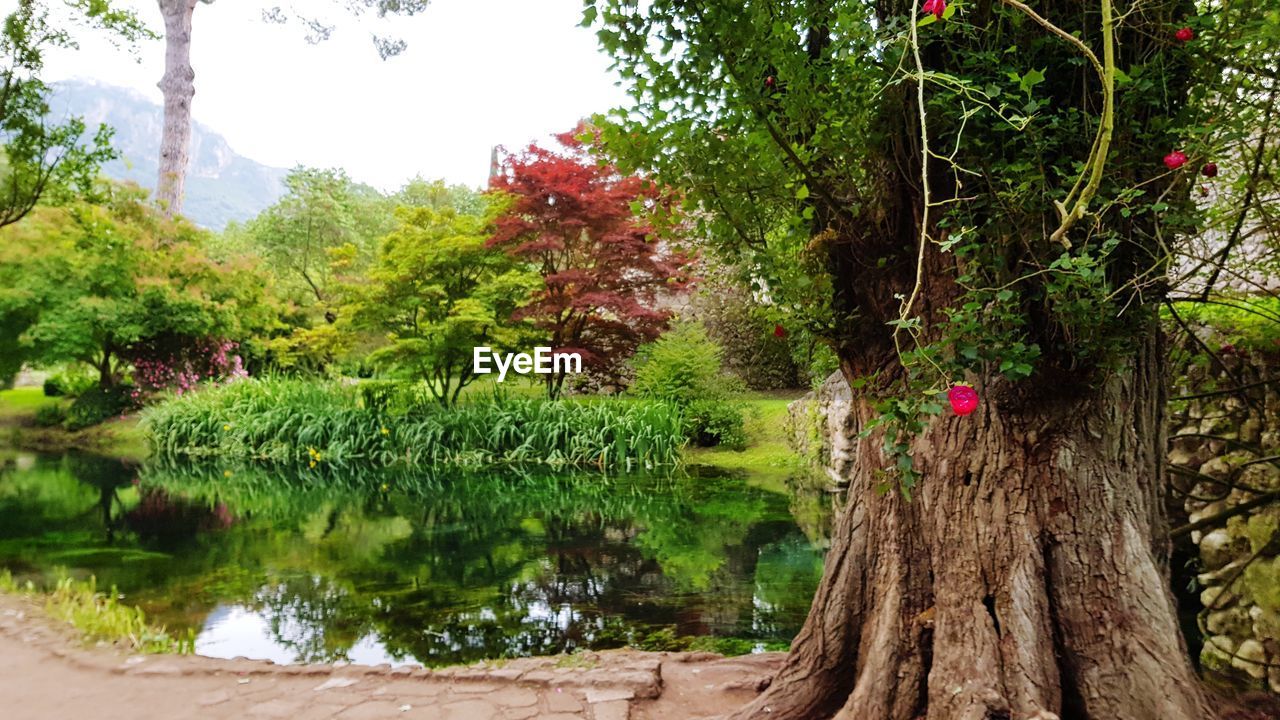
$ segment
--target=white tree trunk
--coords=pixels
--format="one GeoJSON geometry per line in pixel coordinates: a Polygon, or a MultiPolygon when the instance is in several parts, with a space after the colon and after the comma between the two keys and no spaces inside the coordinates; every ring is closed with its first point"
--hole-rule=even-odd
{"type": "Polygon", "coordinates": [[[158,0],[164,20],[166,52],[164,75],[159,84],[164,98],[163,130],[160,148],[156,201],[166,215],[173,216],[181,213],[189,154],[191,123],[191,102],[195,93],[194,84],[195,73],[190,64],[190,50],[193,12],[198,0],[158,0]]]}

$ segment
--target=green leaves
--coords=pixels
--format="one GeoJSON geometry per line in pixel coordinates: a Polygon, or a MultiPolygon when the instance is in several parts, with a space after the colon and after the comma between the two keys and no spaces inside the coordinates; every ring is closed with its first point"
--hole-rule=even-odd
{"type": "Polygon", "coordinates": [[[424,381],[441,404],[453,403],[461,389],[476,379],[471,371],[473,347],[486,345],[500,351],[518,349],[528,338],[529,325],[510,318],[540,285],[539,276],[519,265],[504,252],[486,247],[490,229],[489,218],[461,214],[452,208],[408,207],[396,211],[400,226],[381,241],[377,261],[364,280],[343,285],[343,321],[351,330],[376,333],[390,340],[371,354],[370,361],[391,371],[424,381]]]}
{"type": "Polygon", "coordinates": [[[1017,83],[1021,91],[1029,98],[1030,98],[1035,87],[1045,81],[1046,77],[1043,70],[1032,69],[1020,75],[1012,71],[1008,72],[1007,75],[1011,81],[1017,83]]]}

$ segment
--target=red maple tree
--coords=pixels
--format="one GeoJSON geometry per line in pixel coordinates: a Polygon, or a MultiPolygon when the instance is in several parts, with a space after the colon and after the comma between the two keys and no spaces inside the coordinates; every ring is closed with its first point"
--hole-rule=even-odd
{"type": "MultiPolygon", "coordinates": [[[[489,245],[538,266],[544,283],[534,300],[519,311],[516,319],[528,319],[547,335],[553,352],[579,352],[585,370],[608,380],[615,380],[622,365],[639,344],[656,338],[665,328],[672,312],[659,306],[661,298],[688,289],[691,258],[658,237],[653,220],[656,213],[669,209],[661,189],[641,177],[621,175],[614,166],[596,159],[579,139],[581,128],[555,137],[561,146],[559,153],[532,144],[519,155],[508,156],[490,184],[491,190],[510,194],[510,203],[497,220],[489,245]]],[[[566,376],[546,375],[548,393],[553,398],[559,395],[566,376]]]]}

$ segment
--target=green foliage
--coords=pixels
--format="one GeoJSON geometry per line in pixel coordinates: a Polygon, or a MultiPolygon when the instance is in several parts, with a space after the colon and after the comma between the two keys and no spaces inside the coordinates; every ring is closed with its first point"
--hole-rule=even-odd
{"type": "Polygon", "coordinates": [[[67,410],[60,404],[51,404],[41,406],[35,411],[34,420],[37,426],[48,428],[61,426],[65,421],[67,417],[67,410]]]}
{"type": "Polygon", "coordinates": [[[78,362],[95,369],[102,384],[120,382],[128,368],[124,358],[133,346],[157,338],[204,338],[209,336],[241,340],[274,323],[275,312],[263,296],[261,278],[239,263],[215,263],[202,252],[204,233],[184,222],[168,220],[150,207],[142,191],[119,186],[104,186],[101,203],[76,202],[64,207],[41,207],[23,222],[3,229],[0,250],[0,324],[15,330],[0,355],[18,354],[26,360],[43,363],[78,362]]]}
{"type": "Polygon", "coordinates": [[[723,359],[725,368],[742,379],[748,388],[755,390],[793,388],[808,380],[807,374],[801,381],[802,369],[807,363],[797,363],[794,355],[798,353],[790,333],[781,338],[776,336],[777,321],[767,304],[757,302],[747,287],[723,269],[704,271],[694,303],[696,316],[706,327],[709,336],[724,349],[723,359]]]}
{"type": "Polygon", "coordinates": [[[84,367],[75,365],[64,365],[55,370],[43,383],[43,393],[49,397],[59,397],[63,396],[76,397],[93,387],[97,383],[98,379],[84,367]]]}
{"type": "Polygon", "coordinates": [[[722,372],[722,349],[710,339],[705,329],[695,323],[679,322],[655,342],[640,346],[633,363],[636,372],[630,389],[636,394],[682,405],[700,399],[725,397],[726,380],[722,372]]]}
{"type": "Polygon", "coordinates": [[[447,410],[439,405],[431,391],[410,387],[383,407],[363,405],[358,389],[343,384],[276,379],[240,382],[174,399],[145,411],[144,422],[152,435],[155,453],[162,456],[212,457],[288,464],[321,474],[330,469],[375,466],[428,468],[440,465],[478,467],[508,464],[625,468],[675,464],[684,438],[678,409],[663,403],[625,400],[556,402],[530,399],[500,399],[459,405],[447,410]]]}
{"type": "Polygon", "coordinates": [[[1173,148],[1208,153],[1210,135],[1235,137],[1219,146],[1224,159],[1264,125],[1274,77],[1249,58],[1274,57],[1280,37],[1263,1],[1218,8],[1196,19],[1190,5],[1167,2],[1139,17],[1123,9],[1076,3],[1045,20],[1061,24],[1051,33],[1019,4],[951,5],[944,21],[918,21],[919,3],[772,3],[591,0],[584,14],[633,95],[631,106],[600,120],[599,150],[627,173],[639,169],[685,191],[686,209],[722,257],[748,270],[753,290],[791,318],[785,324],[824,336],[850,371],[864,374],[859,395],[876,403],[881,419],[870,430],[884,436],[886,478],[914,479],[910,444],[943,413],[938,395],[962,379],[1000,389],[1042,373],[1087,384],[1130,363],[1137,337],[1150,337],[1171,260],[1187,250],[1200,218],[1190,196],[1196,165],[1170,173],[1159,160],[1173,148]],[[1169,17],[1185,17],[1196,26],[1197,43],[1173,41],[1169,17]]]}
{"type": "Polygon", "coordinates": [[[111,129],[102,125],[88,142],[83,141],[87,129],[82,117],[50,118],[48,100],[51,90],[41,78],[46,52],[56,49],[75,49],[78,45],[72,30],[78,28],[99,31],[130,44],[144,38],[154,38],[132,11],[117,10],[108,0],[68,0],[53,14],[43,0],[23,0],[4,19],[0,35],[0,72],[4,89],[0,105],[0,136],[4,139],[0,161],[0,227],[14,223],[26,216],[44,195],[59,201],[92,191],[99,165],[115,156],[110,146],[111,129]]]}
{"type": "Polygon", "coordinates": [[[112,385],[95,387],[79,395],[67,410],[65,425],[68,430],[78,430],[98,424],[108,419],[122,415],[137,408],[136,392],[132,385],[112,385]]]}
{"type": "Polygon", "coordinates": [[[340,170],[297,167],[285,178],[286,195],[245,225],[229,227],[218,242],[223,254],[250,253],[261,257],[265,265],[279,281],[277,289],[285,298],[305,308],[317,319],[336,308],[336,287],[343,273],[356,274],[368,268],[373,261],[376,240],[392,228],[391,204],[374,189],[355,182],[340,170]]]}
{"type": "Polygon", "coordinates": [[[670,403],[681,409],[684,417],[686,435],[701,446],[725,445],[731,448],[742,448],[746,443],[741,405],[732,399],[736,380],[722,371],[722,349],[710,339],[705,329],[700,324],[681,322],[654,342],[641,346],[632,362],[636,373],[630,390],[639,396],[670,403]]]}
{"type": "Polygon", "coordinates": [[[363,283],[348,286],[343,314],[353,327],[383,334],[387,343],[370,354],[369,362],[410,378],[423,380],[437,401],[446,405],[456,402],[462,389],[477,378],[473,371],[473,348],[484,345],[499,351],[514,350],[529,338],[529,324],[511,321],[512,315],[540,284],[538,275],[522,268],[506,253],[486,247],[490,217],[464,214],[450,208],[415,207],[398,210],[399,227],[380,243],[377,262],[363,283]]]}
{"type": "Polygon", "coordinates": [[[1280,298],[1265,296],[1254,296],[1239,294],[1226,294],[1215,298],[1209,303],[1187,302],[1173,303],[1172,310],[1166,309],[1164,315],[1167,320],[1172,320],[1171,312],[1176,312],[1187,325],[1207,327],[1215,336],[1215,340],[1243,349],[1268,352],[1280,351],[1280,298]]]}
{"type": "MultiPolygon", "coordinates": [[[[85,643],[110,643],[127,651],[149,654],[193,654],[195,646],[195,631],[190,629],[183,633],[171,633],[164,627],[151,623],[142,609],[119,602],[116,588],[107,593],[98,590],[95,578],[82,581],[67,576],[60,568],[55,586],[45,596],[45,610],[51,618],[70,624],[80,633],[85,643]]],[[[0,592],[12,594],[37,595],[38,591],[33,582],[19,583],[7,568],[0,571],[0,592]]]]}
{"type": "Polygon", "coordinates": [[[45,609],[51,617],[72,624],[82,635],[87,643],[105,642],[115,644],[129,651],[153,654],[165,653],[188,654],[194,653],[195,633],[190,630],[180,635],[171,634],[165,628],[151,625],[142,609],[120,603],[114,588],[108,593],[99,592],[93,577],[87,581],[79,581],[66,577],[59,581],[46,600],[45,609]]]}
{"type": "Polygon", "coordinates": [[[739,403],[722,400],[702,399],[693,401],[683,406],[682,411],[687,433],[693,442],[701,447],[723,446],[730,449],[740,450],[746,447],[748,440],[745,432],[743,409],[739,403]]]}

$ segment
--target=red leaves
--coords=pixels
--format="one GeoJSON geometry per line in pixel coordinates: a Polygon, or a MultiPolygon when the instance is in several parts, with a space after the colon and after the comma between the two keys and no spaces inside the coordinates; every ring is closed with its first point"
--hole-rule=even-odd
{"type": "Polygon", "coordinates": [[[774,337],[781,339],[786,337],[787,333],[786,329],[780,324],[776,324],[773,333],[774,337]]]}
{"type": "Polygon", "coordinates": [[[934,15],[937,20],[942,20],[946,9],[947,5],[945,0],[925,0],[921,8],[921,13],[930,13],[934,15]]]}
{"type": "Polygon", "coordinates": [[[969,386],[957,384],[948,390],[948,399],[954,412],[960,416],[966,416],[975,411],[979,403],[979,397],[975,389],[969,386]]]}
{"type": "Polygon", "coordinates": [[[1182,167],[1188,160],[1187,156],[1181,151],[1175,150],[1164,157],[1163,161],[1166,167],[1170,170],[1176,170],[1182,167]]]}
{"type": "Polygon", "coordinates": [[[1202,175],[1207,178],[1215,178],[1218,174],[1218,167],[1216,163],[1210,162],[1203,165],[1201,172],[1202,175]]]}
{"type": "Polygon", "coordinates": [[[1194,31],[1189,27],[1185,26],[1176,31],[1175,38],[1182,43],[1188,42],[1194,39],[1194,31]]]}
{"type": "Polygon", "coordinates": [[[557,137],[563,148],[558,152],[531,145],[522,154],[509,156],[490,187],[511,197],[507,209],[494,223],[495,230],[488,244],[534,265],[543,277],[543,289],[517,313],[544,332],[551,347],[571,347],[580,352],[590,370],[607,372],[632,353],[638,344],[656,338],[670,317],[661,300],[688,287],[689,258],[662,242],[650,220],[670,205],[668,195],[651,181],[635,176],[621,176],[614,166],[599,163],[579,139],[582,128],[557,137]]]}

